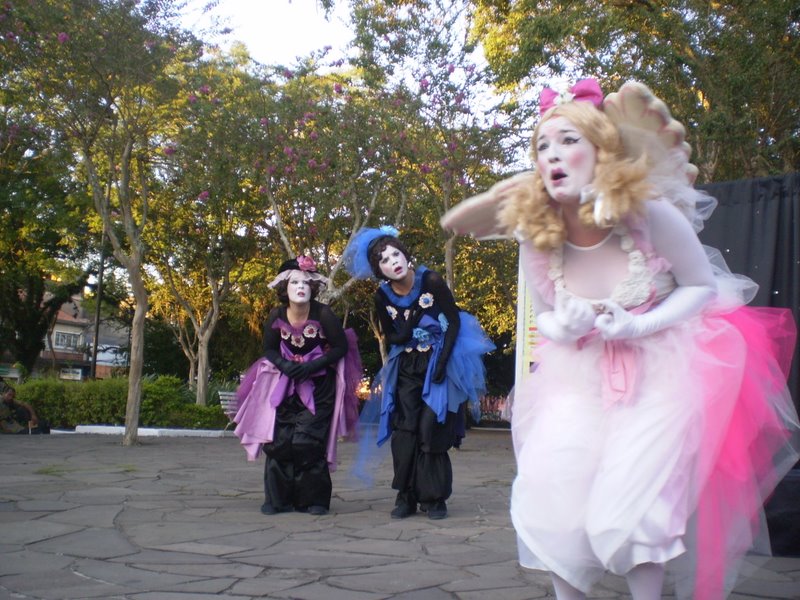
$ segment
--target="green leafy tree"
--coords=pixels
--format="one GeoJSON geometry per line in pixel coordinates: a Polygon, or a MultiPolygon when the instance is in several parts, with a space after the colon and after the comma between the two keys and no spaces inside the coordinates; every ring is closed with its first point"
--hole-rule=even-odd
{"type": "Polygon", "coordinates": [[[161,167],[164,179],[153,205],[153,226],[151,230],[152,259],[173,302],[161,295],[161,312],[176,311],[169,319],[175,326],[178,339],[190,363],[190,384],[195,385],[197,404],[207,403],[210,357],[210,342],[222,313],[223,305],[238,283],[248,262],[257,250],[255,228],[264,216],[257,203],[256,172],[261,129],[257,112],[260,81],[246,72],[247,55],[218,55],[180,72],[185,92],[176,100],[174,125],[163,140],[161,167]]]}
{"type": "Polygon", "coordinates": [[[170,71],[175,62],[196,60],[198,50],[175,26],[175,3],[168,0],[119,1],[87,0],[43,0],[36,2],[6,3],[6,21],[13,34],[3,41],[16,69],[15,89],[21,94],[26,94],[39,119],[63,134],[79,160],[75,175],[85,181],[117,261],[125,268],[136,304],[131,331],[130,367],[124,445],[136,443],[141,396],[144,324],[148,306],[148,296],[144,280],[146,249],[142,234],[147,227],[153,172],[154,140],[165,119],[165,110],[179,89],[170,71]]]}
{"type": "Polygon", "coordinates": [[[754,177],[800,170],[800,103],[796,91],[800,85],[800,8],[794,0],[762,2],[724,2],[648,0],[567,2],[472,0],[475,17],[472,38],[481,42],[498,86],[523,92],[554,75],[599,77],[610,91],[629,78],[644,82],[669,105],[675,117],[688,127],[703,181],[754,177]]]}
{"type": "Polygon", "coordinates": [[[80,290],[87,277],[79,266],[86,248],[81,212],[85,210],[88,199],[77,191],[69,176],[69,157],[57,133],[40,127],[5,85],[0,96],[0,349],[8,350],[12,359],[23,367],[23,372],[30,373],[45,346],[46,337],[62,304],[80,290]]]}
{"type": "MultiPolygon", "coordinates": [[[[514,286],[516,278],[515,251],[510,244],[498,244],[485,253],[475,241],[455,238],[440,229],[439,220],[443,213],[463,199],[487,188],[503,174],[524,142],[516,133],[520,128],[515,114],[505,111],[506,99],[493,93],[488,72],[475,43],[467,37],[472,17],[468,2],[355,0],[351,4],[356,34],[354,45],[359,52],[356,64],[368,74],[365,79],[385,85],[397,80],[407,87],[407,94],[418,115],[407,127],[411,161],[405,179],[407,200],[397,221],[417,260],[443,272],[457,299],[496,334],[514,334],[514,286]]],[[[368,315],[377,336],[378,330],[373,315],[368,315]]]]}

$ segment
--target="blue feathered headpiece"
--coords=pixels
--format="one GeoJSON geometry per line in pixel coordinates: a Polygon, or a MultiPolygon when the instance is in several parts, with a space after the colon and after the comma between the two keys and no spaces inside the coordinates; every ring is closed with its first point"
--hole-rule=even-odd
{"type": "Polygon", "coordinates": [[[397,229],[391,226],[382,226],[378,228],[363,228],[358,231],[352,239],[345,251],[342,258],[345,269],[353,276],[359,279],[367,279],[374,276],[369,260],[369,251],[372,244],[380,238],[388,236],[394,237],[398,237],[399,233],[397,229]]]}

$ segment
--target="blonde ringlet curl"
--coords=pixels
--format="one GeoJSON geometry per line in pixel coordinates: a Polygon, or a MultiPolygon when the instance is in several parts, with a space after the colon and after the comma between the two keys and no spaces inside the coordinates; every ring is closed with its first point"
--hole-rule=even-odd
{"type": "MultiPolygon", "coordinates": [[[[608,217],[601,225],[605,227],[612,227],[627,217],[641,214],[645,201],[653,195],[648,179],[647,155],[642,154],[635,158],[627,155],[619,129],[604,113],[589,102],[575,101],[556,105],[545,113],[533,133],[530,155],[534,165],[537,158],[536,141],[542,123],[557,116],[566,117],[597,149],[597,161],[592,185],[597,193],[604,196],[604,209],[608,211],[608,217]]],[[[520,233],[531,241],[538,250],[546,251],[560,247],[566,239],[566,228],[558,206],[550,197],[539,172],[534,172],[514,178],[519,182],[506,192],[507,199],[499,214],[499,221],[509,235],[520,233]]],[[[582,223],[596,227],[593,202],[587,202],[579,207],[579,216],[582,223]]]]}

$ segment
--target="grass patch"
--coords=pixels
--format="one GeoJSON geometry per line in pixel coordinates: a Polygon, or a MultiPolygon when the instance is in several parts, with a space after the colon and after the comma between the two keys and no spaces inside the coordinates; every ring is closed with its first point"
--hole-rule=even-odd
{"type": "Polygon", "coordinates": [[[49,466],[42,467],[33,472],[35,474],[39,475],[60,476],[75,470],[62,465],[47,465],[49,466]]]}

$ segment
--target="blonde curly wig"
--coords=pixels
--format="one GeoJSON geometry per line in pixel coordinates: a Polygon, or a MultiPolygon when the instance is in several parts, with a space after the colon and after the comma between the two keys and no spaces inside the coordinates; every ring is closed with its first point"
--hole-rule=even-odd
{"type": "MultiPolygon", "coordinates": [[[[602,227],[612,227],[629,215],[640,214],[646,200],[652,195],[651,187],[647,180],[647,156],[641,155],[635,159],[627,155],[618,129],[604,113],[589,102],[578,101],[556,105],[545,113],[533,133],[530,154],[534,165],[537,159],[536,143],[542,123],[554,117],[561,116],[569,120],[597,149],[597,161],[592,185],[604,198],[604,207],[608,212],[602,227]]],[[[500,222],[510,235],[520,231],[524,237],[529,238],[538,250],[548,250],[560,247],[566,239],[566,228],[558,207],[547,192],[542,178],[537,170],[528,176],[520,177],[518,185],[508,192],[508,199],[499,215],[500,222]]],[[[584,224],[597,227],[593,215],[593,202],[587,202],[579,207],[579,217],[584,224]]]]}

